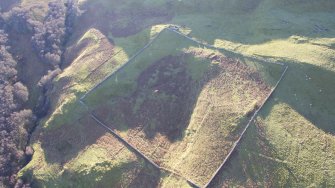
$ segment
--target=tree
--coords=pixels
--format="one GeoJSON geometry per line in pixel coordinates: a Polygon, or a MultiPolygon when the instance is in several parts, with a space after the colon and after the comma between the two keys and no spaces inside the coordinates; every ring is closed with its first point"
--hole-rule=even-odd
{"type": "Polygon", "coordinates": [[[14,84],[14,93],[15,97],[19,100],[20,103],[23,103],[28,101],[29,93],[27,87],[26,87],[20,82],[18,82],[14,84]]]}
{"type": "Polygon", "coordinates": [[[27,21],[29,18],[29,16],[28,11],[21,7],[14,7],[8,12],[3,14],[3,18],[5,22],[6,28],[8,30],[12,30],[18,33],[26,33],[30,30],[29,29],[27,21]]]}
{"type": "Polygon", "coordinates": [[[62,48],[64,41],[66,29],[65,27],[66,15],[66,8],[63,3],[56,1],[48,4],[49,9],[46,17],[43,23],[32,19],[28,21],[32,27],[34,32],[32,39],[34,46],[39,53],[40,57],[49,63],[55,66],[55,67],[59,64],[61,60],[62,48]]]}
{"type": "Polygon", "coordinates": [[[8,40],[7,36],[3,30],[0,30],[0,138],[0,178],[1,186],[14,186],[16,180],[14,175],[17,173],[25,158],[25,146],[27,142],[27,134],[26,127],[30,125],[34,118],[31,110],[21,110],[22,103],[27,102],[29,94],[27,89],[21,82],[17,82],[16,62],[8,51],[9,47],[7,45],[8,40]]]}
{"type": "Polygon", "coordinates": [[[14,32],[13,36],[20,34],[31,35],[31,41],[36,52],[39,56],[41,60],[54,65],[54,69],[40,79],[39,85],[43,90],[44,94],[52,85],[52,81],[60,72],[59,66],[64,48],[65,39],[71,31],[72,22],[75,18],[77,13],[77,9],[74,5],[73,1],[69,0],[65,5],[61,2],[55,1],[48,4],[49,9],[45,18],[41,21],[36,19],[30,10],[20,7],[15,7],[5,13],[0,13],[0,139],[0,187],[27,187],[29,186],[19,179],[16,183],[16,174],[22,166],[33,153],[32,148],[26,147],[27,144],[28,134],[32,129],[36,120],[35,115],[44,116],[47,111],[49,104],[49,99],[43,95],[39,96],[39,101],[34,110],[35,116],[31,109],[23,109],[24,105],[29,99],[29,93],[27,87],[18,80],[16,67],[17,63],[12,56],[8,42],[8,36],[4,31],[14,32]]]}

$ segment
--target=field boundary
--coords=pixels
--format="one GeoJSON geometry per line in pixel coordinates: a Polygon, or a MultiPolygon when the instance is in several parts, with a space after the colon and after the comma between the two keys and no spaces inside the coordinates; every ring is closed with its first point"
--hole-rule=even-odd
{"type": "MultiPolygon", "coordinates": [[[[172,170],[162,167],[157,164],[143,153],[127,141],[124,139],[112,129],[109,127],[103,122],[95,115],[93,113],[89,112],[90,114],[89,116],[94,120],[101,126],[114,136],[116,138],[120,141],[128,148],[143,158],[152,165],[158,169],[161,170],[165,171],[169,173],[177,176],[183,179],[189,184],[193,187],[198,188],[202,187],[200,186],[199,186],[192,180],[189,179],[183,176],[172,170]]],[[[85,106],[85,107],[88,111],[88,106],[84,102],[80,100],[80,103],[85,106]]]]}
{"type": "Polygon", "coordinates": [[[83,101],[84,99],[87,95],[95,90],[107,80],[115,74],[119,72],[130,63],[134,59],[139,55],[153,43],[161,34],[163,32],[167,29],[165,28],[161,31],[152,39],[142,48],[138,51],[130,58],[129,58],[127,62],[117,68],[115,71],[108,75],[101,81],[87,92],[79,99],[83,101]]]}
{"type": "Polygon", "coordinates": [[[113,130],[105,124],[98,119],[98,117],[91,113],[90,116],[93,119],[100,125],[113,135],[115,137],[119,140],[126,146],[132,150],[143,158],[148,162],[157,168],[157,169],[162,170],[175,175],[187,181],[187,183],[188,183],[194,187],[199,188],[201,187],[199,186],[191,180],[183,176],[172,170],[162,167],[157,164],[144,154],[135,147],[125,140],[113,130]]]}
{"type": "Polygon", "coordinates": [[[284,77],[288,69],[288,66],[286,65],[284,70],[282,74],[281,75],[280,79],[279,79],[274,87],[263,102],[261,106],[255,111],[253,115],[248,122],[248,123],[237,140],[235,142],[233,145],[232,149],[230,151],[227,155],[226,157],[219,167],[215,172],[212,177],[209,181],[204,187],[207,188],[217,175],[226,163],[233,153],[240,142],[245,133],[258,114],[259,112],[262,108],[267,102],[274,92],[284,77]]]}
{"type": "MultiPolygon", "coordinates": [[[[90,72],[85,78],[81,79],[78,81],[72,84],[61,89],[62,92],[67,90],[77,85],[82,82],[84,82],[91,76],[95,73],[103,66],[116,56],[123,50],[118,50],[117,52],[113,54],[110,58],[104,61],[90,72]]],[[[103,51],[105,50],[100,50],[103,51]]],[[[90,53],[89,55],[91,55],[90,53]]]]}
{"type": "MultiPolygon", "coordinates": [[[[181,175],[174,171],[160,166],[123,138],[112,129],[109,127],[90,111],[88,105],[84,101],[87,95],[93,92],[107,80],[114,75],[122,70],[131,62],[153,43],[164,31],[170,31],[175,33],[185,38],[205,47],[218,50],[222,50],[227,51],[227,50],[223,48],[219,48],[212,45],[206,44],[196,40],[180,32],[178,27],[174,26],[168,26],[163,29],[147,43],[144,47],[137,51],[134,55],[129,58],[127,62],[120,66],[114,71],[108,75],[101,81],[90,89],[81,97],[80,97],[79,101],[85,108],[89,112],[89,116],[94,120],[108,132],[109,132],[115,137],[119,140],[127,147],[139,155],[151,164],[160,170],[163,170],[167,172],[175,175],[187,181],[191,186],[199,188],[203,186],[199,186],[191,180],[181,175]]],[[[229,159],[236,148],[239,144],[245,133],[260,111],[270,98],[278,86],[285,76],[288,69],[288,65],[280,62],[264,61],[262,62],[273,64],[281,65],[284,69],[279,79],[276,83],[276,85],[272,88],[270,92],[264,100],[262,104],[254,113],[241,133],[238,139],[234,142],[233,146],[219,167],[214,173],[211,178],[205,186],[202,187],[207,188],[215,178],[220,171],[229,159]]]]}

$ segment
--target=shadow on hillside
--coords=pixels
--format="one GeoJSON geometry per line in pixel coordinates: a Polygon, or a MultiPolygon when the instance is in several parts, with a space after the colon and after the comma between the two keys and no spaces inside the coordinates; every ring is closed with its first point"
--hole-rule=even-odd
{"type": "MultiPolygon", "coordinates": [[[[335,111],[334,107],[335,101],[335,72],[330,71],[314,65],[298,62],[288,63],[289,69],[285,77],[280,84],[277,89],[264,107],[259,115],[265,118],[269,115],[275,104],[283,103],[287,104],[297,112],[313,124],[317,128],[329,134],[335,135],[335,111]]],[[[276,183],[280,182],[271,178],[272,173],[280,168],[286,170],[289,175],[287,179],[285,180],[288,186],[295,185],[302,182],[296,174],[293,174],[291,167],[283,162],[275,161],[270,158],[266,159],[263,157],[258,156],[258,154],[269,154],[268,157],[277,152],[268,139],[264,138],[264,132],[253,124],[248,130],[243,138],[241,143],[233,153],[231,157],[212,182],[209,187],[216,187],[227,186],[227,183],[243,185],[248,185],[253,182],[270,183],[276,183]],[[258,139],[260,141],[254,141],[258,139]]],[[[263,124],[261,127],[267,126],[263,124]]],[[[288,124],[291,122],[286,122],[288,124]]]]}
{"type": "MultiPolygon", "coordinates": [[[[83,171],[84,174],[65,170],[62,175],[62,179],[66,182],[78,182],[78,185],[83,182],[83,179],[88,179],[87,184],[92,183],[92,186],[102,185],[104,183],[109,182],[111,187],[120,187],[122,183],[129,182],[129,180],[123,177],[129,176],[131,180],[130,187],[157,187],[160,180],[160,170],[153,166],[135,152],[132,153],[136,155],[138,160],[130,162],[117,166],[111,168],[109,166],[113,164],[113,160],[116,155],[125,150],[124,145],[115,138],[113,136],[102,138],[102,136],[108,134],[105,129],[98,125],[96,121],[91,118],[88,114],[85,114],[79,121],[69,125],[64,125],[63,127],[46,132],[39,137],[44,153],[45,159],[48,164],[54,164],[62,166],[81,155],[77,160],[90,163],[89,161],[91,156],[83,154],[89,147],[94,147],[94,145],[98,145],[106,150],[111,159],[111,163],[107,162],[103,162],[95,164],[87,175],[87,171],[83,171]],[[105,173],[100,172],[101,168],[106,169],[110,168],[110,170],[105,173]],[[98,181],[92,179],[91,178],[101,177],[102,178],[98,181]]],[[[32,179],[33,169],[24,174],[26,179],[32,179]]],[[[96,149],[92,155],[98,154],[102,150],[96,149]]],[[[132,147],[127,149],[132,151],[132,147]]],[[[108,161],[108,159],[104,159],[103,161],[108,161]]]]}
{"type": "MultiPolygon", "coordinates": [[[[303,11],[308,5],[305,7],[298,4],[293,5],[297,8],[297,12],[290,10],[295,8],[289,3],[285,6],[270,5],[261,0],[260,4],[261,10],[256,7],[249,11],[242,11],[240,7],[233,7],[228,10],[229,5],[218,11],[214,6],[214,9],[201,12],[192,12],[186,11],[188,13],[176,15],[174,20],[172,22],[179,25],[189,27],[192,31],[191,36],[204,40],[210,44],[214,44],[216,40],[220,39],[238,44],[244,44],[249,45],[260,44],[271,41],[290,38],[291,36],[295,36],[311,38],[333,38],[335,35],[335,30],[333,18],[334,14],[332,11],[331,6],[335,7],[335,2],[328,1],[328,4],[321,5],[321,2],[314,10],[311,6],[309,11],[303,11]],[[317,9],[323,5],[325,10],[324,12],[317,9]]],[[[247,1],[241,3],[241,7],[247,2],[247,1]]],[[[229,0],[223,3],[229,4],[229,0]]]]}
{"type": "MultiPolygon", "coordinates": [[[[120,83],[115,80],[127,80],[127,74],[132,71],[131,67],[128,72],[124,71],[131,65],[125,67],[113,77],[109,77],[111,84],[106,84],[109,88],[100,88],[104,94],[90,98],[101,105],[97,108],[95,108],[93,112],[100,120],[113,129],[123,132],[130,130],[135,131],[139,130],[145,133],[146,138],[153,139],[158,133],[164,136],[173,142],[182,139],[185,134],[185,130],[189,123],[191,115],[194,110],[198,97],[204,85],[213,78],[217,76],[216,68],[212,67],[211,73],[204,74],[205,79],[199,82],[192,79],[188,72],[184,62],[188,55],[174,56],[169,55],[162,58],[147,68],[138,76],[137,81],[136,88],[130,89],[129,83],[120,83]],[[124,95],[117,94],[121,92],[124,95]],[[102,99],[99,97],[106,97],[102,99]]],[[[224,55],[235,59],[239,59],[243,62],[247,60],[250,61],[262,61],[252,57],[246,57],[240,54],[225,50],[220,50],[224,55]]],[[[178,37],[176,40],[189,40],[180,36],[173,32],[166,30],[166,32],[170,32],[178,37]]],[[[187,49],[191,44],[182,47],[187,49]]],[[[269,76],[277,77],[277,75],[271,75],[269,76]]],[[[191,62],[196,60],[192,58],[191,62]]]]}
{"type": "MultiPolygon", "coordinates": [[[[154,188],[159,187],[160,180],[161,176],[161,171],[155,167],[148,163],[145,163],[143,167],[138,171],[136,173],[136,177],[132,179],[131,183],[127,186],[130,188],[154,188]]],[[[129,170],[132,170],[133,167],[131,165],[129,170]]]]}
{"type": "Polygon", "coordinates": [[[208,188],[224,187],[232,185],[247,186],[252,187],[252,185],[257,187],[266,185],[272,187],[281,187],[278,182],[284,183],[281,181],[275,179],[278,178],[274,173],[280,169],[285,170],[289,175],[285,181],[287,186],[292,186],[299,182],[299,179],[296,174],[293,173],[291,167],[287,164],[285,162],[281,162],[280,158],[271,158],[271,153],[276,153],[276,151],[273,147],[270,141],[264,137],[264,133],[261,127],[266,125],[258,126],[254,124],[248,129],[245,135],[242,139],[240,144],[232,154],[228,161],[226,163],[220,170],[217,175],[210,184],[208,188]],[[258,155],[263,153],[263,156],[258,155]]]}
{"type": "MultiPolygon", "coordinates": [[[[87,113],[82,116],[79,120],[47,131],[43,131],[43,133],[37,138],[41,141],[41,146],[44,152],[46,161],[51,164],[55,163],[62,165],[73,159],[78,156],[78,154],[86,148],[95,144],[99,138],[106,134],[106,131],[97,124],[87,113]]],[[[118,144],[114,147],[120,147],[118,144]]]]}
{"type": "MultiPolygon", "coordinates": [[[[51,183],[51,180],[45,179],[45,183],[50,185],[51,184],[56,187],[104,187],[117,188],[126,186],[130,188],[154,188],[159,186],[160,180],[160,176],[161,174],[159,170],[147,163],[142,164],[138,161],[134,161],[130,162],[124,163],[110,168],[112,164],[107,162],[97,163],[95,167],[91,168],[93,169],[87,173],[87,171],[80,171],[76,172],[74,171],[64,170],[60,175],[63,179],[60,181],[56,181],[51,183]],[[101,172],[101,168],[110,169],[105,171],[101,172]]],[[[35,179],[32,179],[31,186],[34,187],[41,187],[46,186],[35,179]]],[[[33,170],[31,170],[27,173],[25,178],[31,178],[32,174],[33,174],[33,170]]]]}
{"type": "Polygon", "coordinates": [[[277,103],[285,103],[307,119],[314,125],[325,132],[335,135],[335,110],[334,106],[335,102],[335,72],[316,66],[310,64],[293,62],[295,63],[289,63],[289,69],[285,77],[280,84],[271,99],[269,103],[264,106],[261,115],[264,117],[268,116],[273,106],[277,103]]]}
{"type": "MultiPolygon", "coordinates": [[[[266,117],[275,103],[274,98],[289,105],[319,128],[334,135],[335,133],[335,112],[334,108],[335,96],[335,73],[312,65],[301,63],[291,63],[290,68],[285,78],[275,93],[271,101],[264,108],[262,114],[266,117]],[[306,81],[306,75],[311,78],[306,81]]],[[[106,134],[105,130],[101,128],[86,114],[80,121],[73,124],[66,125],[59,129],[52,131],[46,131],[39,137],[42,147],[45,152],[46,161],[51,164],[58,164],[62,165],[78,156],[78,154],[86,148],[95,144],[102,135],[106,134]]],[[[74,43],[85,33],[88,28],[96,28],[100,30],[107,36],[110,30],[114,29],[114,33],[118,36],[128,36],[136,33],[155,24],[168,22],[172,14],[157,14],[157,20],[153,19],[143,23],[137,19],[135,23],[131,21],[126,23],[126,27],[116,30],[115,28],[109,28],[108,19],[116,18],[113,11],[107,11],[105,7],[98,6],[98,10],[94,7],[89,8],[78,20],[75,26],[74,34],[70,40],[74,43]]],[[[247,40],[246,38],[253,38],[253,33],[243,33],[251,28],[246,23],[241,29],[242,34],[228,35],[223,34],[222,38],[226,40],[242,43],[255,44],[276,39],[287,38],[293,35],[298,35],[310,37],[334,37],[334,31],[322,25],[310,22],[308,30],[298,31],[300,30],[284,30],[288,32],[279,31],[287,28],[286,26],[279,29],[268,25],[263,26],[268,30],[262,32],[273,32],[259,40],[247,40]],[[242,35],[246,34],[246,37],[238,37],[242,35]]],[[[143,183],[149,183],[151,185],[158,185],[159,180],[152,174],[143,169],[139,173],[134,180],[131,186],[136,187],[143,183]]],[[[188,107],[193,107],[199,93],[196,93],[191,100],[188,107]]],[[[180,106],[174,112],[177,116],[185,106],[180,106]]],[[[150,35],[150,29],[144,34],[147,39],[150,35]]],[[[129,57],[132,55],[126,47],[125,49],[129,57]]],[[[150,138],[152,130],[147,131],[147,134],[150,138]]],[[[176,131],[183,132],[185,126],[176,131]]],[[[171,140],[175,140],[179,137],[170,137],[171,140]]],[[[207,42],[213,43],[214,39],[207,42]]],[[[282,24],[286,25],[285,19],[282,24]]],[[[186,21],[183,25],[188,26],[186,21]]],[[[153,116],[155,111],[151,111],[153,116]]],[[[183,118],[178,120],[184,121],[183,118]]],[[[187,121],[182,124],[186,125],[187,121]]],[[[145,185],[142,187],[150,187],[145,185]]],[[[229,24],[224,27],[229,27],[229,24]]],[[[200,38],[202,36],[195,36],[200,38]]],[[[116,44],[122,46],[123,44],[116,44]]]]}
{"type": "MultiPolygon", "coordinates": [[[[43,132],[35,138],[39,140],[42,146],[45,156],[46,161],[50,164],[58,164],[63,165],[74,159],[86,148],[95,144],[102,136],[106,134],[106,130],[100,127],[93,119],[89,117],[89,114],[84,114],[79,121],[68,123],[60,126],[62,127],[51,130],[43,130],[43,132]]],[[[110,29],[108,24],[112,19],[113,17],[118,15],[109,15],[110,13],[106,12],[106,9],[101,7],[101,5],[96,5],[99,7],[91,7],[77,19],[69,44],[75,46],[77,41],[80,39],[87,29],[95,27],[103,32],[107,37],[110,29]],[[96,11],[95,8],[101,9],[103,11],[96,11]],[[107,19],[100,19],[105,18],[107,19]]],[[[156,24],[162,20],[171,19],[172,14],[158,13],[152,17],[159,19],[152,19],[147,17],[151,10],[147,10],[146,17],[149,20],[145,23],[141,22],[137,20],[138,25],[135,30],[131,31],[130,35],[140,31],[149,25],[156,24]]],[[[150,39],[150,30],[145,30],[142,37],[146,39],[150,39]]],[[[65,91],[55,93],[52,97],[56,101],[65,91]]],[[[80,48],[67,55],[74,56],[78,56],[78,54],[82,49],[80,48]]],[[[133,55],[133,50],[128,50],[126,47],[125,50],[129,57],[133,55]]],[[[95,79],[96,74],[94,73],[90,76],[95,79]]],[[[121,144],[123,148],[123,145],[119,142],[113,144],[116,145],[121,144]]],[[[118,34],[127,34],[122,31],[118,34]]],[[[70,65],[68,62],[63,68],[70,65]]],[[[70,61],[76,58],[69,58],[70,61]]],[[[99,74],[98,69],[95,73],[99,74]]],[[[96,82],[98,80],[90,80],[96,82]]]]}
{"type": "MultiPolygon", "coordinates": [[[[335,28],[332,22],[324,23],[328,18],[322,20],[317,16],[313,15],[304,17],[296,15],[300,19],[317,20],[315,21],[310,21],[302,26],[296,24],[299,20],[290,19],[277,17],[267,20],[261,20],[265,18],[252,14],[250,15],[243,15],[233,16],[227,15],[232,19],[223,20],[222,23],[214,21],[211,23],[207,23],[216,18],[211,19],[203,23],[189,23],[189,21],[177,20],[174,23],[188,27],[192,30],[191,36],[203,40],[212,45],[219,40],[228,41],[234,43],[238,46],[239,44],[246,45],[255,45],[281,39],[285,40],[293,36],[312,38],[334,38],[335,34],[335,28]],[[240,23],[236,24],[234,23],[239,22],[244,19],[246,23],[240,23]],[[269,20],[269,23],[265,22],[269,20]]],[[[295,43],[301,43],[300,39],[296,39],[295,43]]],[[[211,15],[207,16],[210,18],[211,15]]]]}
{"type": "MultiPolygon", "coordinates": [[[[334,23],[332,18],[334,15],[328,6],[335,6],[334,2],[324,8],[331,11],[320,12],[325,14],[318,14],[320,10],[310,10],[302,14],[290,11],[288,5],[282,6],[273,5],[259,10],[258,7],[267,6],[264,1],[256,0],[232,1],[213,2],[211,3],[198,1],[194,2],[166,2],[160,3],[150,6],[144,2],[130,0],[125,2],[113,1],[109,3],[105,3],[89,1],[81,6],[83,12],[76,22],[74,31],[75,35],[72,37],[72,41],[77,41],[84,33],[88,28],[96,28],[107,36],[111,34],[115,37],[126,37],[131,36],[153,25],[173,23],[182,26],[190,27],[193,31],[191,35],[212,44],[218,39],[222,39],[236,43],[247,44],[258,44],[279,39],[286,39],[292,36],[302,36],[310,38],[333,38],[335,35],[334,23]],[[199,19],[196,15],[201,15],[199,19]],[[223,18],[217,15],[223,15],[223,18]]],[[[300,5],[295,4],[300,11],[307,7],[300,7],[300,5]]]]}
{"type": "MultiPolygon", "coordinates": [[[[216,76],[215,70],[210,74],[206,74],[204,79],[200,81],[193,80],[187,69],[185,61],[190,58],[194,58],[189,55],[184,54],[177,56],[166,56],[151,65],[138,76],[137,80],[136,89],[131,93],[115,98],[113,105],[105,103],[100,107],[96,108],[93,113],[102,121],[112,128],[120,131],[135,130],[139,129],[143,131],[147,139],[153,139],[158,133],[164,136],[173,142],[182,138],[191,118],[192,113],[194,110],[197,100],[202,89],[206,83],[216,76]]],[[[106,99],[109,101],[113,99],[106,99]]]]}
{"type": "MultiPolygon", "coordinates": [[[[95,164],[90,171],[77,172],[69,171],[65,169],[61,175],[62,177],[62,181],[56,183],[62,187],[62,182],[68,182],[80,185],[86,181],[85,185],[90,185],[93,187],[104,187],[107,185],[110,187],[120,187],[125,184],[130,185],[127,187],[157,187],[160,181],[161,171],[148,162],[135,152],[132,153],[137,156],[137,160],[125,163],[118,166],[113,166],[112,158],[115,159],[114,156],[125,150],[124,145],[115,138],[108,140],[102,139],[102,135],[106,135],[106,130],[99,125],[91,118],[87,115],[85,115],[77,122],[68,126],[53,130],[52,133],[47,132],[40,137],[43,151],[45,155],[45,159],[48,164],[54,164],[62,166],[68,162],[74,159],[88,148],[97,144],[103,147],[107,143],[106,150],[111,159],[111,162],[103,162],[95,164]],[[99,170],[111,168],[103,173],[99,170]],[[96,181],[96,177],[100,177],[100,179],[96,181]]],[[[33,175],[33,168],[26,173],[24,178],[31,179],[33,175]]],[[[80,160],[90,160],[91,156],[80,156],[80,160]]],[[[38,186],[38,182],[33,181],[33,185],[38,186]]],[[[102,150],[97,149],[94,151],[98,153],[102,150]]],[[[132,147],[127,149],[132,151],[132,147]]],[[[104,159],[103,161],[108,161],[108,159],[104,159]]]]}
{"type": "Polygon", "coordinates": [[[105,36],[109,36],[111,34],[115,37],[126,37],[134,35],[149,27],[153,25],[159,24],[167,22],[173,18],[174,14],[171,10],[168,2],[165,2],[159,6],[154,5],[150,6],[145,6],[143,2],[139,1],[130,1],[126,2],[120,1],[106,2],[104,3],[96,1],[89,1],[80,6],[82,13],[77,19],[74,25],[74,34],[69,41],[75,42],[90,28],[95,28],[102,32],[105,36]],[[109,4],[106,6],[105,4],[109,4]]]}

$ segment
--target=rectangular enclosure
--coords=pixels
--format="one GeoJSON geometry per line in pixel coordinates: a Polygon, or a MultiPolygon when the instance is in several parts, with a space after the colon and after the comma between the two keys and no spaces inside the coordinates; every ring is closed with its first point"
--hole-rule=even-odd
{"type": "Polygon", "coordinates": [[[138,150],[161,167],[171,170],[196,183],[201,186],[207,183],[219,167],[230,151],[253,114],[262,104],[272,90],[284,70],[281,65],[268,63],[258,60],[237,55],[233,53],[209,48],[169,30],[163,30],[153,42],[148,45],[132,59],[92,90],[86,94],[83,100],[91,112],[102,122],[138,150]]]}

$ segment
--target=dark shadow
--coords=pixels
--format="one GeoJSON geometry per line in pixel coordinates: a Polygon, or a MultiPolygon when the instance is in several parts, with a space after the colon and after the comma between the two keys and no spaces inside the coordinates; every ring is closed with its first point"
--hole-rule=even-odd
{"type": "Polygon", "coordinates": [[[247,181],[247,177],[244,176],[243,170],[243,166],[245,163],[245,161],[242,161],[239,155],[239,153],[236,149],[231,155],[231,156],[225,164],[219,171],[212,181],[208,184],[208,188],[212,188],[221,187],[227,186],[226,182],[224,182],[232,177],[237,178],[233,175],[235,175],[233,171],[230,171],[230,169],[238,169],[239,172],[240,170],[240,176],[237,176],[238,179],[236,180],[239,182],[245,182],[247,181]]]}
{"type": "Polygon", "coordinates": [[[144,166],[137,172],[137,176],[132,180],[128,187],[131,188],[154,188],[159,187],[160,180],[161,176],[161,171],[149,163],[144,163],[144,166]]]}

